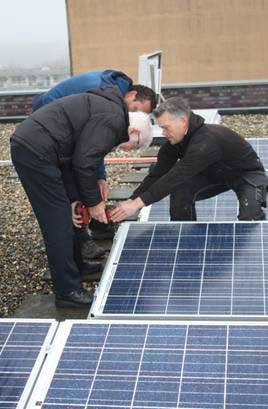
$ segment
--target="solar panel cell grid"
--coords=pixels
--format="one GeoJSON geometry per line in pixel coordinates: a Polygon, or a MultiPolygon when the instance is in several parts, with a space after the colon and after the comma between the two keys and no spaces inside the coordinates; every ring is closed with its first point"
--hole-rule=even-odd
{"type": "Polygon", "coordinates": [[[210,325],[150,324],[73,324],[70,336],[61,355],[50,386],[44,397],[43,409],[67,408],[100,409],[114,408],[187,409],[243,409],[247,408],[262,409],[268,405],[268,368],[266,364],[268,348],[268,326],[231,325],[223,324],[210,325]],[[74,369],[76,364],[79,371],[74,369]]]}
{"type": "Polygon", "coordinates": [[[268,281],[268,225],[260,223],[167,223],[148,223],[145,230],[143,224],[130,224],[126,240],[123,244],[121,253],[115,263],[115,271],[111,286],[107,289],[108,295],[104,302],[104,308],[95,315],[116,314],[162,314],[166,316],[174,314],[215,315],[267,315],[268,281]]]}
{"type": "MultiPolygon", "coordinates": [[[[239,205],[235,193],[231,191],[227,191],[215,197],[208,199],[196,202],[196,206],[197,220],[201,222],[226,221],[236,221],[239,213],[239,205]]],[[[169,197],[166,197],[160,201],[155,203],[152,205],[148,214],[148,221],[170,221],[169,208],[169,197]]],[[[267,215],[267,209],[264,209],[264,210],[267,215]]]]}
{"type": "Polygon", "coordinates": [[[51,324],[47,323],[39,323],[21,322],[17,321],[9,322],[0,321],[0,409],[6,409],[17,408],[27,383],[48,333],[51,324]]]}

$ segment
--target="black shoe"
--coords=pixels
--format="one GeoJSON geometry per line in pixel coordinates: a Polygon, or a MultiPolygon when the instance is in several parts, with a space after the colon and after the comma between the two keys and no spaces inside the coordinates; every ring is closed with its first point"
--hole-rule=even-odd
{"type": "Polygon", "coordinates": [[[103,265],[99,262],[95,262],[91,261],[92,262],[83,263],[83,264],[80,270],[80,277],[82,282],[92,282],[99,281],[101,276],[102,266],[103,265]]]}
{"type": "Polygon", "coordinates": [[[87,291],[83,289],[79,289],[65,294],[56,294],[55,297],[55,303],[56,307],[61,308],[88,308],[91,306],[93,299],[93,295],[91,294],[87,291]]]}
{"type": "Polygon", "coordinates": [[[95,243],[94,242],[91,237],[88,240],[82,243],[81,244],[81,254],[83,262],[91,261],[91,260],[102,257],[105,255],[105,250],[103,247],[99,246],[95,243]]]}
{"type": "Polygon", "coordinates": [[[114,222],[108,222],[108,224],[98,222],[97,220],[92,219],[91,223],[90,223],[89,227],[91,231],[91,236],[93,240],[98,240],[113,239],[115,234],[115,227],[113,223],[114,222]]]}

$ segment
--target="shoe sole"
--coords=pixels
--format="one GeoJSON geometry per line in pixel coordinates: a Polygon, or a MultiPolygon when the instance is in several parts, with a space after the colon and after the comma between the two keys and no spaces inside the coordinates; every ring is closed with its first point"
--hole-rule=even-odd
{"type": "Polygon", "coordinates": [[[74,302],[61,300],[56,300],[55,302],[55,306],[58,308],[69,308],[88,309],[91,307],[91,304],[79,304],[74,302]]]}

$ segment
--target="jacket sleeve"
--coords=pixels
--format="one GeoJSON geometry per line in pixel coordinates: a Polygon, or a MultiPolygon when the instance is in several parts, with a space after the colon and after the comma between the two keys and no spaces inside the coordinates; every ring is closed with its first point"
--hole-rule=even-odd
{"type": "Polygon", "coordinates": [[[32,103],[32,108],[33,112],[37,110],[38,109],[43,106],[42,98],[44,94],[44,93],[37,95],[33,98],[32,103]]]}
{"type": "Polygon", "coordinates": [[[146,206],[160,200],[166,196],[179,189],[181,184],[186,184],[190,179],[206,169],[209,166],[221,159],[221,151],[217,144],[204,135],[198,140],[189,144],[187,151],[184,157],[178,162],[166,173],[162,176],[144,192],[139,195],[146,206]]]}
{"type": "Polygon", "coordinates": [[[106,172],[104,162],[103,160],[99,165],[97,171],[97,175],[98,181],[99,179],[106,180],[106,172]]]}
{"type": "Polygon", "coordinates": [[[149,174],[145,178],[138,187],[132,194],[131,199],[135,199],[137,197],[142,193],[147,191],[151,185],[152,185],[160,178],[170,170],[178,160],[178,155],[175,149],[171,145],[167,143],[167,144],[163,145],[159,151],[157,157],[157,162],[151,166],[149,174]]]}
{"type": "Polygon", "coordinates": [[[62,178],[67,195],[70,200],[70,203],[80,200],[80,198],[77,190],[76,183],[74,178],[74,174],[72,170],[71,163],[69,162],[64,164],[60,167],[62,174],[62,178]]]}
{"type": "Polygon", "coordinates": [[[91,207],[96,205],[102,201],[100,191],[97,183],[98,177],[97,168],[103,161],[105,155],[121,142],[122,132],[126,132],[126,127],[124,118],[118,115],[101,114],[97,114],[90,117],[90,118],[77,139],[73,156],[72,161],[73,168],[78,192],[81,200],[86,206],[91,207]]]}
{"type": "MultiPolygon", "coordinates": [[[[61,165],[61,167],[62,177],[65,188],[66,191],[71,203],[75,201],[81,200],[80,199],[79,194],[77,190],[76,184],[74,176],[74,172],[72,170],[71,165],[72,164],[69,163],[61,165]]],[[[106,176],[104,162],[102,161],[99,165],[97,171],[97,177],[99,181],[99,179],[106,180],[106,176]]]]}

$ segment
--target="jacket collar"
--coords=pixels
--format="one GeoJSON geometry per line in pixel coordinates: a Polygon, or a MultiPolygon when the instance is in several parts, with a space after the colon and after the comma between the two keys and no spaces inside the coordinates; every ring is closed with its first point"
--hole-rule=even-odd
{"type": "Polygon", "coordinates": [[[181,145],[183,147],[185,147],[189,142],[194,133],[201,127],[204,125],[204,118],[203,118],[200,116],[191,112],[189,120],[189,126],[186,134],[182,141],[178,144],[181,145]]]}

